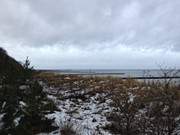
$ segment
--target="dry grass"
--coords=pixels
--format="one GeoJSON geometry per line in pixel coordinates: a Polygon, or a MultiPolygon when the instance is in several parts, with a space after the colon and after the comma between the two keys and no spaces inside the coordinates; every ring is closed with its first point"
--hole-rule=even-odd
{"type": "Polygon", "coordinates": [[[119,133],[125,135],[137,135],[135,134],[142,135],[146,134],[163,135],[168,135],[172,134],[178,123],[176,119],[180,114],[180,91],[178,87],[172,84],[166,85],[165,82],[155,82],[146,84],[142,83],[139,85],[133,83],[135,82],[127,81],[126,82],[127,85],[125,85],[118,90],[112,92],[113,107],[117,108],[111,114],[108,119],[112,121],[112,125],[108,127],[113,133],[119,133]]]}
{"type": "Polygon", "coordinates": [[[134,80],[123,80],[119,78],[113,77],[94,77],[92,76],[86,77],[75,75],[58,75],[51,73],[47,73],[43,72],[35,76],[35,78],[43,81],[46,82],[49,86],[61,88],[63,89],[64,88],[81,89],[91,89],[95,91],[95,92],[99,92],[109,91],[119,88],[117,89],[128,86],[136,87],[138,84],[138,82],[134,80]]]}
{"type": "MultiPolygon", "coordinates": [[[[140,82],[131,79],[123,80],[119,78],[107,77],[85,77],[74,75],[57,75],[50,73],[42,73],[38,75],[37,74],[36,78],[45,82],[52,87],[56,87],[60,90],[71,90],[74,92],[84,90],[89,96],[93,96],[97,93],[105,93],[111,98],[113,102],[112,106],[116,109],[107,117],[109,121],[112,121],[112,125],[105,127],[112,131],[112,132],[117,134],[132,135],[139,134],[137,135],[145,134],[164,135],[172,133],[177,124],[176,119],[180,113],[180,87],[172,83],[166,84],[166,80],[165,82],[151,81],[153,82],[140,82]]],[[[84,95],[75,95],[80,97],[84,98],[84,95]]]]}

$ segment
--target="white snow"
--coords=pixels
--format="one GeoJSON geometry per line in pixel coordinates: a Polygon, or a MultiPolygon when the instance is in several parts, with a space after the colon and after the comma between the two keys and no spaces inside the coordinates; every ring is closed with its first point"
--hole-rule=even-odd
{"type": "Polygon", "coordinates": [[[0,114],[0,130],[2,128],[3,124],[2,119],[5,114],[3,113],[4,114],[0,114]]]}
{"type": "MultiPolygon", "coordinates": [[[[74,124],[75,128],[82,129],[80,130],[82,135],[90,135],[90,134],[95,132],[100,133],[104,135],[111,135],[109,132],[104,130],[103,127],[107,125],[106,124],[110,123],[106,120],[106,113],[111,112],[111,108],[110,106],[111,100],[107,98],[105,93],[98,94],[100,93],[98,93],[93,96],[89,95],[84,95],[88,98],[86,100],[76,97],[78,98],[71,98],[71,96],[78,93],[79,94],[84,94],[88,92],[82,90],[75,93],[71,93],[73,92],[69,90],[63,91],[65,90],[60,90],[57,92],[58,89],[52,88],[49,89],[46,87],[43,89],[49,93],[48,98],[54,101],[60,111],[55,111],[54,113],[50,114],[47,115],[48,118],[55,118],[55,124],[60,127],[61,123],[65,122],[69,120],[74,124]],[[58,99],[59,95],[63,95],[64,99],[58,99]],[[103,98],[103,102],[99,100],[103,98]],[[53,93],[59,93],[58,95],[53,93]],[[51,92],[52,89],[52,94],[51,92]]],[[[58,135],[60,134],[58,131],[50,134],[58,135]]],[[[42,134],[40,135],[44,135],[46,134],[42,134]]]]}

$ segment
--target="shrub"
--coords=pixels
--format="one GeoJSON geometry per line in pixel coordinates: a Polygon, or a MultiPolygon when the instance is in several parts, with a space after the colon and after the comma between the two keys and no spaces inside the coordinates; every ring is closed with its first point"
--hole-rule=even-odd
{"type": "Polygon", "coordinates": [[[63,135],[80,135],[79,129],[76,127],[75,127],[74,123],[70,120],[68,120],[66,121],[62,123],[61,122],[60,129],[60,134],[63,135]]]}
{"type": "Polygon", "coordinates": [[[125,87],[120,87],[119,90],[113,91],[112,94],[113,106],[114,108],[109,118],[112,122],[112,124],[108,127],[113,133],[127,135],[136,135],[134,134],[142,135],[146,134],[161,135],[168,135],[172,134],[178,123],[177,124],[176,118],[179,116],[180,112],[180,106],[179,102],[180,100],[179,89],[175,86],[168,82],[168,85],[164,84],[167,82],[161,83],[157,82],[157,84],[154,82],[152,86],[150,83],[143,85],[141,85],[138,87],[133,88],[132,85],[128,85],[125,87]]]}

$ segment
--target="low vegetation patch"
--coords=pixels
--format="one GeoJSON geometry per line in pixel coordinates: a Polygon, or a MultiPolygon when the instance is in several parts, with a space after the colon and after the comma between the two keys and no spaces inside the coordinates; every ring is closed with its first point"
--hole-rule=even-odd
{"type": "MultiPolygon", "coordinates": [[[[32,135],[44,133],[48,134],[52,131],[57,135],[106,135],[116,134],[121,135],[174,135],[178,134],[180,125],[180,85],[176,83],[170,78],[160,81],[140,81],[129,79],[124,80],[116,77],[103,77],[68,75],[61,75],[44,72],[37,72],[31,67],[28,58],[23,65],[19,63],[9,56],[7,54],[4,50],[0,48],[0,119],[0,134],[7,135],[32,135]],[[57,123],[60,121],[66,121],[62,123],[57,123]],[[67,119],[71,119],[73,121],[68,121],[67,119]]],[[[164,72],[162,73],[168,77],[168,73],[164,72]]],[[[173,76],[175,72],[170,72],[173,76]]]]}
{"type": "Polygon", "coordinates": [[[60,127],[60,135],[82,135],[80,133],[80,129],[78,129],[77,124],[74,123],[70,120],[68,120],[64,122],[61,122],[60,127]]]}
{"type": "Polygon", "coordinates": [[[104,103],[108,98],[110,101],[111,111],[109,111],[105,114],[109,124],[103,127],[105,130],[109,130],[112,134],[133,135],[145,135],[143,134],[152,135],[170,135],[175,131],[179,124],[178,118],[180,115],[180,92],[179,85],[175,85],[173,81],[164,80],[160,82],[158,81],[140,82],[131,79],[123,80],[119,78],[107,77],[85,77],[73,75],[54,75],[50,73],[42,73],[35,77],[39,79],[44,81],[51,87],[58,88],[56,94],[61,93],[61,91],[68,91],[69,95],[66,97],[64,94],[63,98],[72,99],[80,99],[84,101],[89,99],[98,93],[105,96],[101,96],[96,99],[99,103],[104,103]]]}

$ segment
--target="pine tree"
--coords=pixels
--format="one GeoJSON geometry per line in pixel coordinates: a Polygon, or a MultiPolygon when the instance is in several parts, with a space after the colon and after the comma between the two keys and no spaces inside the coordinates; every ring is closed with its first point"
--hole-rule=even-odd
{"type": "Polygon", "coordinates": [[[37,81],[33,79],[34,69],[30,66],[30,62],[28,58],[26,59],[24,64],[21,65],[12,58],[8,56],[6,52],[0,50],[0,56],[4,56],[0,58],[0,110],[0,114],[3,114],[2,120],[3,124],[1,129],[0,130],[0,134],[7,135],[30,135],[41,132],[46,131],[50,131],[52,128],[51,123],[52,125],[53,120],[48,120],[45,116],[46,112],[48,108],[46,107],[48,103],[50,103],[45,92],[43,92],[43,89],[37,81]],[[24,88],[22,89],[21,87],[23,84],[24,88]]]}

